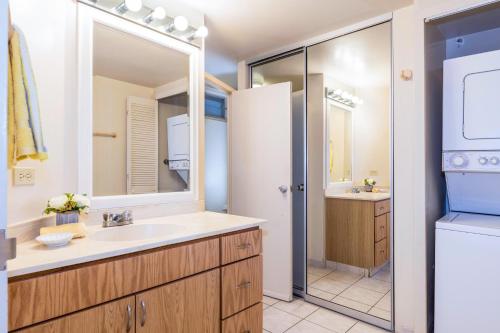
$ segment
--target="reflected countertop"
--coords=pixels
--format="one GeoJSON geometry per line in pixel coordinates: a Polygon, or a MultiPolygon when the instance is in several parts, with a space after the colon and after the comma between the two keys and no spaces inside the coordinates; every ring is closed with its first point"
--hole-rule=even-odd
{"type": "Polygon", "coordinates": [[[351,200],[375,201],[380,201],[390,199],[390,193],[382,192],[370,192],[350,193],[352,192],[344,193],[335,193],[326,189],[325,193],[325,197],[328,198],[346,199],[351,200]]]}
{"type": "Polygon", "coordinates": [[[64,267],[151,249],[173,244],[214,236],[259,226],[266,220],[211,212],[200,212],[191,214],[175,215],[134,221],[134,225],[109,228],[104,229],[99,225],[87,226],[87,237],[80,239],[73,239],[68,245],[58,248],[47,248],[34,240],[22,243],[17,246],[17,257],[9,261],[7,266],[8,276],[12,277],[64,267]],[[172,225],[182,226],[182,228],[173,228],[171,232],[165,232],[148,239],[127,240],[115,239],[115,241],[99,241],[96,234],[105,230],[111,234],[117,230],[119,234],[128,229],[133,231],[135,227],[143,225],[149,226],[153,224],[172,225]]]}

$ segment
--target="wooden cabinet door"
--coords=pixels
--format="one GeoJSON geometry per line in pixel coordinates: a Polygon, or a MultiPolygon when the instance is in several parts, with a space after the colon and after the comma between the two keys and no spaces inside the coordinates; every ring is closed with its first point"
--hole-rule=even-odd
{"type": "MultiPolygon", "coordinates": [[[[132,296],[108,303],[86,310],[52,320],[45,323],[33,326],[29,328],[16,331],[20,333],[113,333],[131,333],[135,332],[135,297],[132,296]]],[[[43,304],[38,305],[43,307],[43,304]]]]}
{"type": "Polygon", "coordinates": [[[156,333],[160,332],[177,333],[192,333],[196,332],[211,333],[220,332],[220,270],[218,269],[187,278],[141,293],[136,296],[136,332],[140,333],[147,332],[156,333]]]}

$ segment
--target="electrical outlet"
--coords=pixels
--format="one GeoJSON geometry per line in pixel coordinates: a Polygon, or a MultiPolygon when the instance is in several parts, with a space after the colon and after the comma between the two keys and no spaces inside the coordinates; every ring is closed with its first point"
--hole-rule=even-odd
{"type": "Polygon", "coordinates": [[[13,172],[14,176],[14,186],[34,185],[35,183],[35,169],[33,168],[19,168],[15,167],[13,172]]]}

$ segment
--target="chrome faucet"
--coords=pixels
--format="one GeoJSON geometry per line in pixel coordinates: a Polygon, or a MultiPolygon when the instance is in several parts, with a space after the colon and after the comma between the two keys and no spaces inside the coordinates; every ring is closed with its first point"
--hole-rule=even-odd
{"type": "Polygon", "coordinates": [[[131,210],[126,210],[122,213],[103,213],[103,223],[102,225],[104,228],[109,227],[128,225],[133,223],[133,219],[131,210]]]}

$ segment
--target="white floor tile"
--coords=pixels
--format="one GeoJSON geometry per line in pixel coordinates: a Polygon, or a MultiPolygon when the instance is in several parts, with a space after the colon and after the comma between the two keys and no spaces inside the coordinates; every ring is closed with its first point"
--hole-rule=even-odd
{"type": "Polygon", "coordinates": [[[367,313],[374,316],[390,321],[391,319],[391,312],[389,311],[385,311],[381,309],[374,307],[367,313]]]}
{"type": "Polygon", "coordinates": [[[336,295],[334,294],[323,291],[309,286],[307,293],[311,295],[329,301],[333,299],[336,295]]]}
{"type": "Polygon", "coordinates": [[[354,283],[354,286],[357,286],[375,291],[386,294],[391,288],[391,284],[388,282],[383,281],[372,278],[367,278],[365,277],[354,283]]]}
{"type": "Polygon", "coordinates": [[[301,320],[301,318],[295,316],[288,313],[275,308],[271,306],[264,310],[263,323],[264,329],[272,333],[280,333],[284,332],[293,326],[301,320]]]}
{"type": "Polygon", "coordinates": [[[322,276],[320,276],[312,274],[307,274],[307,283],[310,284],[311,284],[322,278],[322,276]]]}
{"type": "Polygon", "coordinates": [[[387,331],[377,327],[361,322],[359,322],[351,328],[348,333],[388,333],[387,331]]]}
{"type": "Polygon", "coordinates": [[[306,318],[306,320],[338,333],[344,333],[348,331],[357,321],[353,319],[348,317],[326,309],[321,308],[306,318]]]}
{"type": "Polygon", "coordinates": [[[341,271],[337,270],[328,274],[326,277],[333,280],[349,284],[353,284],[354,283],[362,278],[362,275],[357,273],[346,271],[341,271]]]}
{"type": "Polygon", "coordinates": [[[296,299],[291,302],[287,302],[281,301],[272,306],[276,308],[302,318],[304,318],[308,316],[319,308],[318,306],[305,302],[301,299],[296,299]]]}
{"type": "Polygon", "coordinates": [[[381,293],[367,289],[355,286],[351,286],[340,294],[339,296],[346,298],[368,305],[373,306],[380,300],[381,300],[384,295],[385,294],[381,293]]]}
{"type": "Polygon", "coordinates": [[[350,284],[334,280],[332,280],[328,278],[323,278],[311,284],[311,287],[327,292],[333,294],[337,295],[348,288],[350,284]]]}
{"type": "Polygon", "coordinates": [[[353,309],[366,313],[371,309],[371,306],[349,299],[339,296],[337,296],[331,301],[337,304],[345,306],[349,308],[353,309]]]}
{"type": "Polygon", "coordinates": [[[263,300],[261,301],[265,304],[270,305],[272,305],[276,303],[280,301],[278,300],[267,296],[263,296],[263,300]]]}
{"type": "Polygon", "coordinates": [[[265,309],[269,307],[270,305],[263,303],[262,302],[263,309],[265,309]]]}
{"type": "Polygon", "coordinates": [[[379,280],[380,280],[391,283],[391,276],[390,271],[385,270],[381,270],[375,274],[372,278],[379,280]]]}
{"type": "Polygon", "coordinates": [[[288,330],[287,333],[330,333],[335,332],[330,330],[329,330],[313,323],[305,320],[303,320],[288,330]]]}
{"type": "Polygon", "coordinates": [[[392,299],[391,296],[391,292],[388,292],[379,302],[375,304],[375,307],[385,311],[391,312],[391,303],[392,299]]]}
{"type": "Polygon", "coordinates": [[[322,267],[308,266],[308,274],[312,274],[321,277],[323,277],[332,272],[332,268],[322,267]]]}

